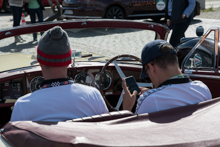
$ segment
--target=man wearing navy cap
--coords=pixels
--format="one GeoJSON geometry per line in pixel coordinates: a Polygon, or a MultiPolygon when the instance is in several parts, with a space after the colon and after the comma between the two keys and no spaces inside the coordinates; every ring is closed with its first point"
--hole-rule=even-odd
{"type": "MultiPolygon", "coordinates": [[[[145,47],[143,48],[141,56],[143,68],[141,74],[141,78],[149,77],[154,85],[153,89],[144,88],[140,88],[141,90],[140,97],[138,100],[136,108],[136,114],[148,113],[177,107],[192,104],[198,103],[202,101],[208,100],[212,98],[211,94],[208,88],[205,84],[200,81],[192,81],[187,77],[183,76],[179,67],[178,60],[176,55],[176,51],[174,49],[170,44],[163,40],[155,40],[145,45],[145,47]]],[[[136,90],[131,94],[126,84],[125,78],[123,81],[123,88],[125,92],[123,96],[123,110],[131,110],[135,103],[137,92],[136,90]]]]}

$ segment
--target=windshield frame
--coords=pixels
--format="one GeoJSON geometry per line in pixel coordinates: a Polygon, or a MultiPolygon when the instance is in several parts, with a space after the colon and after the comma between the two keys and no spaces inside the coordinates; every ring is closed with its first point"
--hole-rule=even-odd
{"type": "Polygon", "coordinates": [[[0,40],[6,38],[24,34],[27,34],[39,32],[43,32],[55,26],[59,26],[63,28],[64,29],[71,29],[78,28],[76,29],[85,28],[130,28],[137,29],[150,30],[155,32],[155,39],[160,39],[167,40],[168,35],[170,31],[171,30],[167,27],[163,25],[156,23],[148,22],[144,21],[128,20],[120,20],[100,19],[91,19],[93,20],[87,19],[78,19],[80,20],[61,21],[51,22],[47,22],[37,23],[29,25],[24,26],[20,26],[7,29],[4,29],[0,31],[0,40]]]}

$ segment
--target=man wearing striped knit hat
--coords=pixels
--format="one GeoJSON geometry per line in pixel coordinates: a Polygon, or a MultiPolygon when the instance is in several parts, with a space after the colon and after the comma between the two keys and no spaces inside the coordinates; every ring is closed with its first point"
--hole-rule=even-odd
{"type": "Polygon", "coordinates": [[[71,80],[67,78],[67,68],[71,61],[71,50],[69,42],[67,33],[60,27],[57,26],[45,32],[39,41],[37,52],[37,59],[42,69],[42,73],[44,77],[44,81],[40,85],[40,89],[31,93],[25,95],[18,99],[14,107],[11,118],[11,121],[55,121],[65,121],[65,120],[78,118],[106,113],[108,113],[108,110],[104,101],[99,91],[95,88],[88,86],[80,84],[75,83],[71,80]]]}

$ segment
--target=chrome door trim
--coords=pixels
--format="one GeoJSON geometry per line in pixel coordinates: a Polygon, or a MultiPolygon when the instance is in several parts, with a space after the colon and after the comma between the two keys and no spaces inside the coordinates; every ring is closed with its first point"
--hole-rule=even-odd
{"type": "Polygon", "coordinates": [[[196,74],[192,74],[188,73],[190,74],[186,73],[183,73],[183,75],[189,76],[191,78],[197,78],[210,79],[220,80],[220,76],[210,75],[196,74]]]}
{"type": "Polygon", "coordinates": [[[164,13],[151,13],[149,14],[136,14],[128,15],[128,17],[138,17],[151,16],[164,16],[166,14],[164,13]]]}

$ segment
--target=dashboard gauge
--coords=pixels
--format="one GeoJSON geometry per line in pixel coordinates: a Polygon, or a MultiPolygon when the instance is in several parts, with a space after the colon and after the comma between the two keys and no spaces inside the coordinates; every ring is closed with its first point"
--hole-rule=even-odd
{"type": "Polygon", "coordinates": [[[42,76],[38,76],[34,78],[33,78],[30,83],[30,91],[33,92],[39,89],[40,89],[40,85],[43,80],[44,82],[44,78],[42,76]]]}
{"type": "Polygon", "coordinates": [[[75,76],[74,81],[76,83],[81,83],[82,84],[91,86],[92,82],[92,78],[85,72],[81,72],[79,73],[75,76]]]}
{"type": "MultiPolygon", "coordinates": [[[[103,89],[104,90],[108,89],[110,86],[112,82],[111,74],[107,72],[104,72],[102,81],[103,89]]],[[[96,74],[95,79],[95,83],[98,88],[100,88],[99,84],[100,82],[99,83],[100,79],[100,76],[101,72],[100,72],[96,74]]]]}

